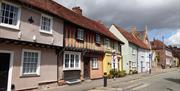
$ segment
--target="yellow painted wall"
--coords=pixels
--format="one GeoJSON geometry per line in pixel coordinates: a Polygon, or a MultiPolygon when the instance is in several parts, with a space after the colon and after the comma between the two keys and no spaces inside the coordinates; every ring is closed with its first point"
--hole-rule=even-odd
{"type": "MultiPolygon", "coordinates": [[[[112,54],[110,53],[105,53],[105,55],[103,61],[103,72],[107,72],[105,73],[109,74],[109,72],[112,68],[112,54]],[[109,64],[108,65],[108,63],[109,63],[109,64]]],[[[120,55],[118,55],[116,56],[121,58],[120,59],[119,65],[118,63],[119,67],[119,70],[122,71],[123,69],[123,63],[122,59],[120,55]]],[[[115,60],[116,62],[117,64],[118,62],[117,61],[119,60],[115,60]]]]}

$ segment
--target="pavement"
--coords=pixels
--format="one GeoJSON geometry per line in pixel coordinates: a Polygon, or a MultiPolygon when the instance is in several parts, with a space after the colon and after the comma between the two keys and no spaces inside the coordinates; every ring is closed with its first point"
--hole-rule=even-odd
{"type": "MultiPolygon", "coordinates": [[[[44,90],[40,90],[43,91],[129,91],[133,89],[136,91],[136,89],[141,88],[144,86],[146,87],[149,84],[147,83],[141,82],[137,82],[137,81],[151,77],[161,74],[164,74],[170,72],[176,71],[180,68],[173,68],[169,69],[157,70],[152,71],[152,73],[151,74],[147,73],[143,73],[131,75],[127,75],[126,77],[113,79],[108,79],[108,85],[107,87],[103,87],[103,79],[93,80],[89,81],[85,81],[79,84],[72,85],[68,85],[60,86],[55,88],[51,88],[44,90]]],[[[142,91],[147,91],[145,90],[139,90],[142,91]]],[[[154,91],[156,90],[151,90],[154,91]]]]}

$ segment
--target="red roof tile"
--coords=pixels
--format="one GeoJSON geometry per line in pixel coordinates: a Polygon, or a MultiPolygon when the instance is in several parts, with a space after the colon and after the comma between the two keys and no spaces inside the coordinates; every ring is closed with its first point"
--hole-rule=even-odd
{"type": "Polygon", "coordinates": [[[138,46],[139,47],[146,49],[151,49],[147,46],[149,45],[147,45],[140,39],[136,37],[132,34],[128,32],[122,28],[115,25],[114,25],[119,31],[129,42],[134,44],[138,46]]]}
{"type": "Polygon", "coordinates": [[[22,3],[27,4],[40,9],[51,13],[65,20],[70,22],[87,29],[97,32],[101,33],[106,36],[119,41],[113,34],[109,33],[109,32],[105,26],[104,25],[97,22],[88,18],[83,16],[83,15],[78,14],[69,9],[68,9],[65,7],[51,0],[18,0],[22,3]]]}
{"type": "Polygon", "coordinates": [[[165,46],[166,46],[162,41],[158,40],[154,40],[150,42],[151,44],[152,49],[161,49],[165,46]]]}

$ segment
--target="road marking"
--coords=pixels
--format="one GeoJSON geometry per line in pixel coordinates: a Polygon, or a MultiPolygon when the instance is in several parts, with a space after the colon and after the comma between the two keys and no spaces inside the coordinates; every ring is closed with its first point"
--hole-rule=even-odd
{"type": "Polygon", "coordinates": [[[143,85],[136,87],[132,89],[133,91],[136,90],[147,87],[149,84],[143,84],[143,85]]]}

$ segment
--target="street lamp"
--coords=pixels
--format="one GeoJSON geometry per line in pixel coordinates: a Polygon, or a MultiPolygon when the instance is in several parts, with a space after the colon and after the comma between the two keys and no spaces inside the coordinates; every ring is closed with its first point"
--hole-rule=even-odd
{"type": "Polygon", "coordinates": [[[112,57],[113,61],[112,59],[113,63],[114,75],[114,80],[115,78],[115,50],[112,50],[112,55],[113,59],[112,57]]]}

